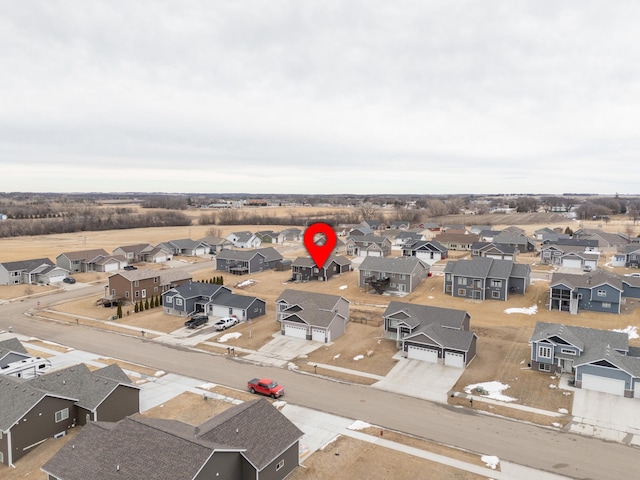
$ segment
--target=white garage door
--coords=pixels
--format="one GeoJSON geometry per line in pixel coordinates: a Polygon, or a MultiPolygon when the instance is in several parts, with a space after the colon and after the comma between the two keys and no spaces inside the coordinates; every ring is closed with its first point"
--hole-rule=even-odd
{"type": "Polygon", "coordinates": [[[464,354],[453,352],[445,352],[445,365],[450,366],[461,368],[464,368],[465,365],[464,360],[464,354]]]}
{"type": "Polygon", "coordinates": [[[314,328],[313,330],[312,328],[312,340],[315,341],[321,342],[325,342],[325,330],[323,329],[318,329],[314,328]]]}
{"type": "Polygon", "coordinates": [[[624,390],[625,384],[624,380],[613,379],[587,374],[582,374],[582,388],[585,389],[590,390],[622,396],[624,396],[624,390]]]}
{"type": "Polygon", "coordinates": [[[105,272],[109,272],[118,270],[120,266],[119,263],[115,262],[111,263],[108,263],[104,265],[104,268],[105,272]]]}
{"type": "Polygon", "coordinates": [[[634,389],[634,398],[640,399],[640,380],[638,379],[636,379],[634,389]]]}
{"type": "Polygon", "coordinates": [[[409,359],[416,359],[436,363],[438,362],[438,354],[437,350],[421,347],[409,345],[407,354],[409,359]]]}
{"type": "Polygon", "coordinates": [[[563,259],[562,266],[565,267],[570,268],[581,269],[582,267],[582,260],[578,259],[563,259]]]}
{"type": "Polygon", "coordinates": [[[306,327],[301,327],[293,325],[285,325],[285,335],[293,337],[298,338],[306,339],[306,334],[307,330],[306,327]]]}
{"type": "Polygon", "coordinates": [[[65,274],[61,274],[61,275],[50,276],[49,278],[49,282],[52,283],[58,282],[62,282],[63,280],[66,276],[65,274]]]}
{"type": "Polygon", "coordinates": [[[380,257],[382,256],[382,252],[378,251],[367,251],[366,254],[367,256],[376,257],[380,257]]]}
{"type": "Polygon", "coordinates": [[[218,317],[223,317],[230,316],[229,308],[227,306],[211,305],[210,304],[209,315],[210,315],[218,317]]]}

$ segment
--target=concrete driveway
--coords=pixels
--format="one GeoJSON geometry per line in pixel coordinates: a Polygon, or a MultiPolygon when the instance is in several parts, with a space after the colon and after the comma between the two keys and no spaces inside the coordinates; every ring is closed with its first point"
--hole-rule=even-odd
{"type": "Polygon", "coordinates": [[[384,379],[372,385],[375,388],[383,390],[396,392],[402,394],[441,403],[446,403],[448,393],[463,373],[462,369],[441,365],[419,360],[407,359],[398,354],[394,357],[398,360],[396,366],[388,373],[384,379]]]}
{"type": "Polygon", "coordinates": [[[574,431],[620,442],[640,445],[640,399],[634,398],[627,398],[614,395],[581,389],[573,389],[574,395],[573,409],[574,423],[570,428],[574,431]]]}
{"type": "Polygon", "coordinates": [[[271,341],[260,348],[257,352],[245,356],[244,359],[249,361],[281,367],[286,366],[290,360],[307,355],[317,349],[328,344],[297,338],[287,336],[276,333],[271,341]]]}

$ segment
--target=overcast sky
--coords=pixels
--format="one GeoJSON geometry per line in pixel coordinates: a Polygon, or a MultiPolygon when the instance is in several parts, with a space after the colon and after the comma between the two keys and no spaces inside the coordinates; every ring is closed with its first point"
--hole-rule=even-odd
{"type": "Polygon", "coordinates": [[[0,191],[121,191],[307,193],[640,193],[640,1],[460,1],[296,0],[286,1],[32,0],[0,2],[0,191]]]}

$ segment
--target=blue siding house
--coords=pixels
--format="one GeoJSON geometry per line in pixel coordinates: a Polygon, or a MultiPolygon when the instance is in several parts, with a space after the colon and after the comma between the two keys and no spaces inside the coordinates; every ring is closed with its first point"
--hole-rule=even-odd
{"type": "Polygon", "coordinates": [[[554,273],[550,285],[550,295],[549,310],[556,310],[569,312],[576,315],[581,309],[599,312],[620,313],[623,290],[622,280],[620,276],[600,270],[589,274],[570,274],[554,273]]]}

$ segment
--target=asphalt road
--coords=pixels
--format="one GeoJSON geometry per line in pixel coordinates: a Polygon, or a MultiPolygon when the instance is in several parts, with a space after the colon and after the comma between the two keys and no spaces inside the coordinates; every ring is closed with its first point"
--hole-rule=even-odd
{"type": "Polygon", "coordinates": [[[576,435],[476,413],[468,409],[454,408],[367,387],[346,384],[272,367],[260,367],[240,361],[169,346],[143,339],[90,328],[35,319],[22,314],[39,301],[44,305],[88,294],[100,294],[103,287],[97,286],[64,292],[50,297],[10,303],[0,304],[0,328],[7,329],[10,324],[15,332],[48,340],[75,348],[150,366],[162,370],[245,390],[247,380],[256,376],[271,376],[285,386],[287,402],[370,423],[482,454],[495,455],[502,459],[535,468],[575,478],[594,479],[636,478],[638,449],[619,444],[576,435]]]}

